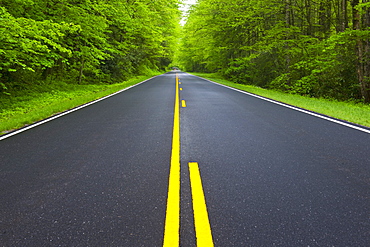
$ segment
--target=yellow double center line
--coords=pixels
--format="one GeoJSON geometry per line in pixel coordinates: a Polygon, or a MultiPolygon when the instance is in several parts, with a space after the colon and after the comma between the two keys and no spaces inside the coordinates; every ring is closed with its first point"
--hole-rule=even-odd
{"type": "MultiPolygon", "coordinates": [[[[176,91],[174,113],[174,119],[172,143],[172,148],[169,180],[167,204],[164,237],[163,247],[179,247],[180,213],[180,130],[179,97],[179,81],[177,73],[176,75],[176,91]]],[[[194,216],[194,220],[197,242],[197,247],[212,247],[213,243],[204,194],[199,170],[198,163],[194,162],[189,162],[189,167],[192,195],[194,216]]],[[[185,101],[182,101],[182,105],[184,108],[185,101]]]]}
{"type": "Polygon", "coordinates": [[[163,247],[179,247],[179,239],[180,217],[180,127],[179,104],[179,82],[177,73],[176,75],[176,91],[174,113],[173,135],[172,140],[172,147],[170,169],[169,180],[168,193],[165,226],[163,247]]]}

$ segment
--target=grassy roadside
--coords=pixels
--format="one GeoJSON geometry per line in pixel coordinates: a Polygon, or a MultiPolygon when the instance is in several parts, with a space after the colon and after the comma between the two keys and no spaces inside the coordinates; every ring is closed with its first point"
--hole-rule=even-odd
{"type": "Polygon", "coordinates": [[[339,119],[365,126],[370,127],[370,105],[366,104],[349,102],[342,102],[325,99],[310,98],[298,95],[290,94],[272,90],[268,90],[253,86],[233,83],[222,78],[218,74],[196,73],[191,73],[191,74],[205,78],[221,84],[235,88],[255,94],[272,99],[309,110],[333,117],[339,119]]]}
{"type": "Polygon", "coordinates": [[[118,84],[81,85],[69,84],[44,85],[34,86],[29,89],[23,89],[9,96],[5,95],[0,95],[0,135],[6,134],[10,131],[49,117],[53,115],[103,97],[111,94],[128,87],[136,84],[153,76],[139,76],[118,84]]]}

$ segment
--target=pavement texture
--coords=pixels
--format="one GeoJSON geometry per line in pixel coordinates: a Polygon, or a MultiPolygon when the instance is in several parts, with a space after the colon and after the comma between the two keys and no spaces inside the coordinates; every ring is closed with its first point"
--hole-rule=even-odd
{"type": "MultiPolygon", "coordinates": [[[[186,99],[187,107],[181,109],[181,128],[182,162],[183,168],[188,161],[198,161],[204,187],[215,246],[368,246],[370,242],[370,135],[359,131],[274,104],[222,87],[189,75],[180,75],[183,89],[181,98],[186,99]]],[[[188,186],[183,186],[183,208],[189,212],[189,197],[188,186]]],[[[182,224],[191,226],[191,220],[185,217],[182,224]]],[[[186,235],[191,235],[189,226],[186,231],[186,235]]]]}
{"type": "Polygon", "coordinates": [[[170,74],[165,74],[122,93],[7,139],[0,142],[0,196],[1,200],[0,215],[0,243],[4,246],[161,246],[163,239],[163,234],[172,132],[174,93],[175,89],[174,76],[170,74]]]}
{"type": "MultiPolygon", "coordinates": [[[[188,162],[198,162],[215,246],[370,246],[370,135],[366,133],[234,91],[183,72],[177,72],[181,83],[180,100],[185,100],[186,106],[180,108],[181,155],[181,199],[180,246],[196,246],[189,178],[188,162]]],[[[114,96],[21,133],[0,141],[0,246],[162,246],[168,188],[168,178],[171,153],[175,91],[175,72],[169,72],[114,96]]]]}

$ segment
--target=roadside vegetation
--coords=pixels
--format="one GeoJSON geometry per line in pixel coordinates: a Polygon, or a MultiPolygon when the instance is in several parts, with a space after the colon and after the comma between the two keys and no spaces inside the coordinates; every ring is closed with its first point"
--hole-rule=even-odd
{"type": "Polygon", "coordinates": [[[369,126],[370,76],[370,2],[363,0],[300,0],[294,1],[248,0],[201,0],[190,8],[185,26],[180,27],[179,0],[136,0],[81,0],[0,0],[0,134],[106,95],[174,66],[188,72],[211,73],[203,76],[234,87],[362,125],[369,126]]]}
{"type": "Polygon", "coordinates": [[[19,127],[106,95],[142,80],[155,73],[162,73],[169,67],[177,45],[177,39],[180,27],[179,22],[181,14],[178,8],[179,2],[175,0],[152,1],[148,0],[129,1],[123,0],[84,0],[80,1],[70,0],[0,0],[0,132],[19,127]]]}
{"type": "Polygon", "coordinates": [[[370,127],[370,105],[361,102],[349,101],[346,102],[321,98],[314,98],[295,94],[291,94],[269,89],[265,89],[255,86],[235,83],[224,79],[221,75],[214,73],[190,73],[192,74],[228,86],[268,98],[312,111],[354,123],[365,126],[370,127]]]}
{"type": "Polygon", "coordinates": [[[227,79],[240,84],[253,85],[263,88],[277,90],[317,98],[326,98],[341,101],[360,101],[370,104],[370,2],[366,0],[342,0],[338,1],[328,0],[286,0],[282,1],[270,0],[202,0],[191,8],[184,29],[179,52],[177,56],[179,67],[186,71],[201,72],[217,72],[227,79]]]}
{"type": "Polygon", "coordinates": [[[8,133],[10,131],[38,121],[59,113],[73,108],[114,93],[118,91],[136,84],[155,75],[155,73],[149,76],[138,76],[124,82],[112,84],[98,84],[82,85],[74,84],[56,83],[49,85],[33,85],[32,89],[27,89],[12,93],[12,97],[0,97],[0,135],[8,133]]]}

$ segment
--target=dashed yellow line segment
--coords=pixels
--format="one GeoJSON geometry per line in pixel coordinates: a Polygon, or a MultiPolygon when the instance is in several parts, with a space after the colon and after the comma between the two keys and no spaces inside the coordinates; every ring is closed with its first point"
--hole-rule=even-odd
{"type": "Polygon", "coordinates": [[[186,102],[187,101],[183,100],[182,99],[181,104],[183,108],[186,107],[186,102]]]}
{"type": "Polygon", "coordinates": [[[174,111],[174,120],[173,129],[172,146],[171,159],[169,179],[168,192],[167,204],[164,237],[163,247],[179,247],[179,239],[180,217],[180,128],[179,105],[179,81],[177,73],[176,75],[176,91],[174,111]]]}
{"type": "Polygon", "coordinates": [[[197,162],[188,162],[189,167],[190,177],[192,196],[194,217],[194,221],[196,234],[197,247],[212,247],[214,246],[211,229],[209,221],[206,203],[200,174],[199,167],[197,162]]]}

